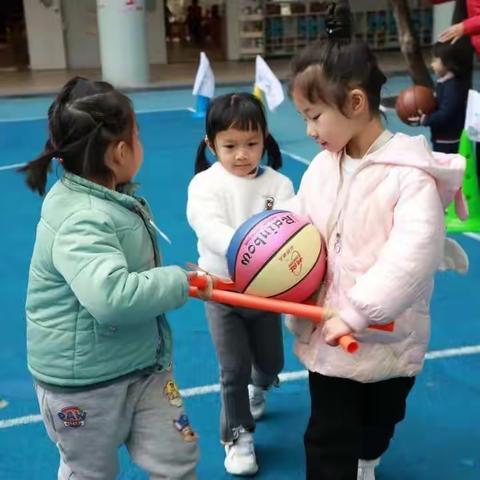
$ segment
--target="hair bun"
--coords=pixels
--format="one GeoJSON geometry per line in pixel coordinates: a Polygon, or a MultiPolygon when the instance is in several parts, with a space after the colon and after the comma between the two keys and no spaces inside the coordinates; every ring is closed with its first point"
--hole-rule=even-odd
{"type": "Polygon", "coordinates": [[[326,32],[329,38],[338,43],[349,43],[351,39],[351,13],[349,7],[346,5],[338,5],[333,1],[328,7],[325,21],[326,25],[326,32]]]}

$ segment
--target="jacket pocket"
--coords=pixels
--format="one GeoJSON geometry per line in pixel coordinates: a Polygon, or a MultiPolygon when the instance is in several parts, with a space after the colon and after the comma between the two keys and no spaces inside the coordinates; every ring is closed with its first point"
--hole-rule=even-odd
{"type": "Polygon", "coordinates": [[[285,315],[285,324],[288,329],[296,338],[298,342],[308,344],[315,329],[313,322],[308,319],[298,317],[291,315],[285,315]]]}
{"type": "Polygon", "coordinates": [[[37,396],[38,401],[41,415],[48,435],[52,442],[57,443],[57,434],[55,426],[54,419],[48,404],[48,391],[42,387],[35,383],[35,389],[37,396]]]}
{"type": "Polygon", "coordinates": [[[411,335],[413,334],[412,323],[412,319],[415,314],[411,308],[405,311],[394,323],[394,327],[393,331],[385,331],[372,328],[368,328],[354,335],[361,342],[386,344],[390,344],[400,342],[411,335]]]}

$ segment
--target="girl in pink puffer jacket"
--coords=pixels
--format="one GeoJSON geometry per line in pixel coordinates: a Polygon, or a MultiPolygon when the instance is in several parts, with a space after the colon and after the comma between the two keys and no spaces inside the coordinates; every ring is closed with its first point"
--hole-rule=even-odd
{"type": "Polygon", "coordinates": [[[328,249],[328,270],[318,301],[339,313],[316,329],[301,319],[292,319],[291,327],[297,335],[296,354],[308,369],[311,400],[311,415],[305,435],[307,478],[318,480],[349,480],[374,478],[374,469],[392,438],[396,424],[404,418],[406,401],[416,375],[421,370],[430,334],[429,305],[433,287],[433,275],[442,262],[444,251],[444,209],[454,198],[461,200],[460,190],[466,162],[462,156],[432,153],[423,136],[413,137],[388,132],[382,124],[379,111],[381,88],[386,79],[367,45],[340,44],[331,39],[308,47],[292,64],[291,96],[307,127],[307,134],[324,149],[311,163],[303,177],[298,194],[288,208],[309,217],[323,235],[328,249]],[[332,346],[341,335],[354,334],[361,342],[361,349],[354,356],[332,346]],[[394,322],[394,332],[381,331],[367,327],[394,322]]]}

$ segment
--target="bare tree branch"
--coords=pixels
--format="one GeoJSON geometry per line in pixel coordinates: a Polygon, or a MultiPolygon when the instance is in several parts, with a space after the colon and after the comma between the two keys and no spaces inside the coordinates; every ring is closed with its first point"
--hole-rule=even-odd
{"type": "Polygon", "coordinates": [[[390,0],[396,22],[401,50],[405,58],[408,70],[414,83],[418,85],[423,85],[432,88],[433,84],[430,74],[427,68],[417,39],[413,31],[410,10],[406,0],[390,0]]]}

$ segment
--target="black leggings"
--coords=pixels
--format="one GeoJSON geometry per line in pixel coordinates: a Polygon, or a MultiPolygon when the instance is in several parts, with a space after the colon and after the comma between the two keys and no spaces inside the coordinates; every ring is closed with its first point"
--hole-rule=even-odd
{"type": "Polygon", "coordinates": [[[346,379],[330,377],[310,372],[309,381],[311,400],[311,415],[304,438],[306,457],[307,480],[356,480],[358,459],[372,460],[379,457],[385,452],[394,433],[395,425],[405,417],[406,399],[415,381],[414,377],[403,377],[372,383],[362,383],[346,379]]]}
{"type": "Polygon", "coordinates": [[[432,150],[438,152],[446,153],[450,154],[454,154],[458,153],[459,149],[459,142],[449,143],[445,143],[437,142],[434,140],[432,140],[432,150]]]}

